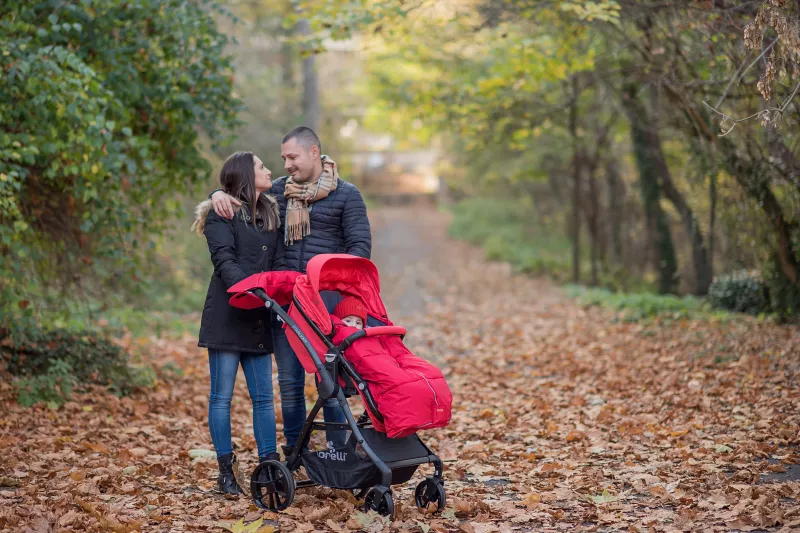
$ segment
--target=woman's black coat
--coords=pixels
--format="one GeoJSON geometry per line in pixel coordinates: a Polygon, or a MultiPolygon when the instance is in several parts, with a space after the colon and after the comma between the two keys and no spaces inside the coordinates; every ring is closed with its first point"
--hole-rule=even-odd
{"type": "Polygon", "coordinates": [[[202,317],[199,338],[199,346],[212,349],[259,353],[272,353],[271,312],[266,309],[243,310],[232,307],[228,302],[231,295],[226,292],[228,288],[248,276],[260,272],[286,269],[282,231],[263,231],[261,218],[253,222],[248,209],[244,207],[230,220],[220,217],[214,212],[209,200],[199,205],[196,211],[198,228],[206,237],[214,270],[209,286],[202,317]]]}

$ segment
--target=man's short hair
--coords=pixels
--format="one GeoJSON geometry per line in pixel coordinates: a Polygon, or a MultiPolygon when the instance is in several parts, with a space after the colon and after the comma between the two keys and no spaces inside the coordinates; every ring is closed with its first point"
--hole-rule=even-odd
{"type": "Polygon", "coordinates": [[[287,133],[283,139],[282,144],[286,143],[292,139],[296,139],[299,144],[308,149],[309,149],[313,146],[317,146],[321,154],[321,143],[319,138],[315,132],[310,128],[302,126],[294,129],[287,133]]]}

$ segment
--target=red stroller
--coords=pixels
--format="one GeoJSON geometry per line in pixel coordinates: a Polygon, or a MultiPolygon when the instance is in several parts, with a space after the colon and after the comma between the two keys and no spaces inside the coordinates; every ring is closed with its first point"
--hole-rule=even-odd
{"type": "Polygon", "coordinates": [[[296,488],[319,485],[334,488],[353,490],[357,498],[364,498],[364,508],[388,516],[394,515],[391,485],[406,483],[421,464],[433,463],[435,473],[418,484],[415,493],[415,503],[422,508],[435,501],[438,511],[446,506],[442,462],[416,435],[417,430],[444,426],[450,421],[452,396],[441,372],[429,363],[413,355],[401,342],[406,330],[390,323],[380,296],[380,284],[377,269],[370,260],[348,255],[322,254],[309,261],[306,275],[295,272],[272,272],[253,275],[230,288],[232,306],[248,309],[264,306],[275,311],[284,323],[288,339],[306,372],[315,374],[318,398],[310,412],[292,453],[285,462],[267,461],[260,464],[251,475],[251,491],[255,504],[263,509],[282,510],[291,505],[296,488]],[[368,314],[365,329],[350,328],[330,314],[325,300],[354,296],[363,302],[368,314]],[[345,415],[346,423],[316,422],[316,416],[327,398],[336,398],[345,415]],[[364,413],[356,420],[346,400],[357,394],[364,400],[364,413]],[[295,480],[291,474],[304,466],[309,480],[295,480]],[[314,432],[326,431],[325,443],[320,446],[311,436],[314,432]],[[280,307],[291,303],[288,313],[280,307]]]}

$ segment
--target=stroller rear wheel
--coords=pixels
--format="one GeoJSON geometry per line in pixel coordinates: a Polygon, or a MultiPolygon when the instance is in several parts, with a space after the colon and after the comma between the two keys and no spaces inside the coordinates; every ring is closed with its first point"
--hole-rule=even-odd
{"type": "Polygon", "coordinates": [[[393,519],[395,510],[392,498],[392,492],[388,489],[384,491],[379,490],[376,488],[370,488],[365,497],[364,507],[365,511],[372,510],[383,516],[387,516],[393,519]]]}
{"type": "Polygon", "coordinates": [[[437,506],[437,511],[441,511],[446,505],[446,496],[442,480],[428,477],[417,485],[415,492],[415,503],[420,508],[426,508],[430,502],[436,502],[437,506]]]}
{"type": "Polygon", "coordinates": [[[259,508],[272,511],[279,511],[288,508],[292,503],[295,492],[295,483],[290,471],[283,463],[273,460],[268,460],[258,465],[251,476],[251,492],[254,502],[259,508]]]}

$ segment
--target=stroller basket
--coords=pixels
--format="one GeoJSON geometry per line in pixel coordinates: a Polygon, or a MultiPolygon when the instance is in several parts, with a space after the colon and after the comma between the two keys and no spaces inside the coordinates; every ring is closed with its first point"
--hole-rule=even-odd
{"type": "MultiPolygon", "coordinates": [[[[356,445],[355,439],[351,438],[344,447],[336,448],[331,447],[326,451],[308,451],[302,454],[302,462],[310,479],[319,485],[341,489],[365,489],[381,483],[381,474],[374,462],[356,445]]],[[[410,480],[419,465],[428,462],[430,452],[416,435],[398,439],[390,439],[372,428],[364,427],[361,432],[365,440],[372,449],[386,464],[392,471],[392,485],[404,483],[410,480]]]]}

